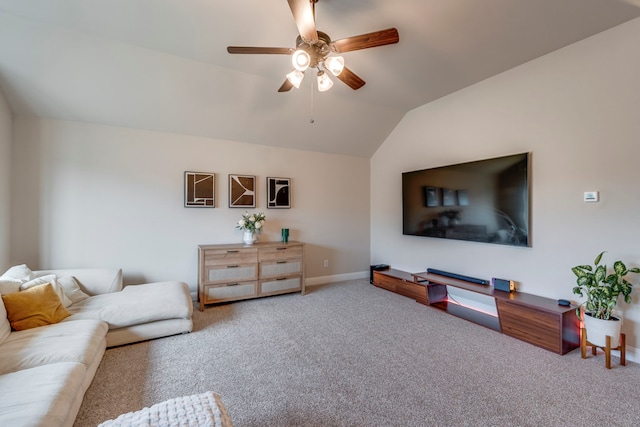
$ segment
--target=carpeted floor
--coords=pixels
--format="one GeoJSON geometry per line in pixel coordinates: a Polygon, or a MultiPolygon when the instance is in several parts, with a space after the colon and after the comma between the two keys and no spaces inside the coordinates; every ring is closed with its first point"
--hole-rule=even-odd
{"type": "Polygon", "coordinates": [[[194,313],[194,332],[107,350],[92,384],[86,394],[75,427],[94,426],[103,421],[171,398],[210,391],[219,393],[236,427],[253,426],[564,426],[583,425],[640,426],[640,365],[631,362],[622,368],[614,357],[612,370],[605,369],[603,354],[583,360],[578,349],[563,357],[373,286],[363,279],[313,287],[306,295],[292,294],[210,307],[194,313]]]}

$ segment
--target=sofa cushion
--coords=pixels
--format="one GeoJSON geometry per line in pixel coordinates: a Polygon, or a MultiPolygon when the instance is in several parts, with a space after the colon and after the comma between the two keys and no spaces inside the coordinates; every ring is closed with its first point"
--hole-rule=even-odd
{"type": "Polygon", "coordinates": [[[75,362],[89,366],[99,352],[103,351],[106,344],[105,337],[109,328],[104,322],[93,320],[81,320],[73,322],[66,322],[20,331],[14,331],[0,346],[0,374],[6,373],[38,366],[63,362],[75,362]]]}
{"type": "Polygon", "coordinates": [[[57,278],[54,274],[46,275],[45,276],[37,277],[27,282],[23,283],[20,287],[20,292],[42,284],[50,283],[65,308],[71,305],[71,300],[66,296],[62,286],[58,282],[57,278]]]}
{"type": "Polygon", "coordinates": [[[90,295],[95,295],[120,291],[123,287],[123,280],[122,269],[110,269],[89,268],[85,269],[62,269],[34,271],[36,277],[55,273],[57,277],[74,276],[82,291],[90,295]]]}
{"type": "Polygon", "coordinates": [[[70,314],[62,304],[51,283],[45,283],[20,292],[2,295],[8,318],[12,328],[16,330],[22,330],[56,323],[61,321],[70,315],[70,314]]]}
{"type": "Polygon", "coordinates": [[[7,278],[0,278],[0,294],[6,294],[20,291],[19,290],[20,286],[23,282],[19,280],[15,279],[7,278]]]}
{"type": "Polygon", "coordinates": [[[89,295],[82,291],[75,277],[71,276],[67,276],[63,277],[59,277],[57,280],[58,284],[63,288],[65,294],[71,302],[73,304],[81,301],[89,297],[89,295]]]}
{"type": "Polygon", "coordinates": [[[20,264],[22,265],[17,265],[12,267],[0,276],[0,279],[14,279],[24,283],[25,282],[33,279],[35,276],[31,269],[25,264],[20,264]]]}
{"type": "Polygon", "coordinates": [[[13,427],[40,426],[54,427],[71,425],[77,412],[73,413],[72,404],[77,398],[78,393],[84,393],[83,384],[86,374],[86,367],[80,363],[66,362],[57,364],[36,367],[6,374],[0,376],[0,425],[13,427]]]}
{"type": "Polygon", "coordinates": [[[72,321],[78,319],[95,319],[107,322],[111,330],[113,329],[173,318],[190,319],[193,308],[190,294],[187,285],[181,282],[159,282],[147,284],[127,286],[120,292],[92,296],[85,300],[70,306],[69,310],[72,315],[64,321],[72,321]]]}
{"type": "Polygon", "coordinates": [[[8,338],[11,332],[11,328],[10,323],[7,317],[7,313],[2,299],[0,297],[0,345],[8,338]]]}

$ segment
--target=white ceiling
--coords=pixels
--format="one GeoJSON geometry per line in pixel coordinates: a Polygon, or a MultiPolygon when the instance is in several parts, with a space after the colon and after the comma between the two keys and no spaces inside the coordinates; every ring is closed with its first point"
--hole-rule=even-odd
{"type": "Polygon", "coordinates": [[[226,53],[226,45],[294,47],[297,30],[286,0],[0,0],[0,86],[14,113],[247,142],[307,150],[370,157],[409,110],[609,28],[640,16],[640,0],[320,0],[316,6],[316,26],[335,40],[396,26],[401,37],[398,44],[345,53],[346,65],[368,83],[355,92],[337,79],[331,91],[312,94],[309,71],[300,89],[284,93],[277,92],[291,66],[289,55],[231,55],[226,53]]]}

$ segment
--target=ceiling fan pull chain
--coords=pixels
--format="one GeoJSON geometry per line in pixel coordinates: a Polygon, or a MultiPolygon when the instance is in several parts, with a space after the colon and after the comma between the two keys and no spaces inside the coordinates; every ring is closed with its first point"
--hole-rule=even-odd
{"type": "Polygon", "coordinates": [[[312,79],[311,83],[310,87],[311,87],[310,106],[310,123],[313,124],[314,122],[313,114],[314,112],[314,82],[312,79]]]}

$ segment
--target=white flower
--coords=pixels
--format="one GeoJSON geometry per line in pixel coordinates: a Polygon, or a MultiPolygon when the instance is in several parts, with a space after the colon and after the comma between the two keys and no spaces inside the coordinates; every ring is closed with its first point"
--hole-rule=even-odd
{"type": "Polygon", "coordinates": [[[266,217],[263,212],[250,214],[246,211],[242,216],[242,218],[237,222],[236,228],[254,233],[255,232],[260,232],[264,225],[266,217]]]}

